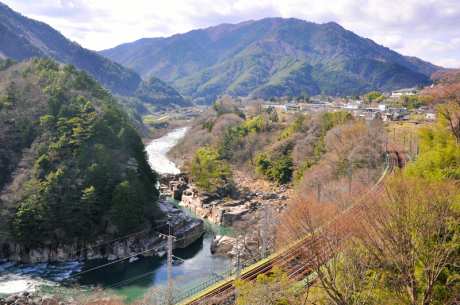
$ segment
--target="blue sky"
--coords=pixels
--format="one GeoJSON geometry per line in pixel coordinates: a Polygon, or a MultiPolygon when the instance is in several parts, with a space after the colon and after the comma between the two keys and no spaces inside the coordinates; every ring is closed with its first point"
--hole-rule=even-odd
{"type": "Polygon", "coordinates": [[[222,23],[236,23],[251,19],[258,20],[267,17],[292,17],[319,23],[334,21],[361,36],[369,38],[400,53],[420,58],[445,67],[460,68],[460,0],[303,0],[249,0],[240,1],[218,0],[131,0],[127,1],[113,0],[0,0],[15,10],[31,18],[46,22],[69,38],[90,49],[101,50],[146,37],[168,36],[189,31],[193,29],[204,28],[222,23]]]}

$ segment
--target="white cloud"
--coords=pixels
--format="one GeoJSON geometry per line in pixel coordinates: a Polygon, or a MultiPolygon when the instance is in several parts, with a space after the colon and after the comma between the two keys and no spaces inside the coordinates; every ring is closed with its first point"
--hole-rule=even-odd
{"type": "Polygon", "coordinates": [[[257,20],[267,17],[293,17],[319,23],[334,21],[361,36],[368,37],[405,55],[417,56],[434,63],[450,67],[459,67],[460,27],[456,26],[460,18],[460,1],[454,0],[285,0],[172,0],[168,1],[150,0],[132,0],[128,1],[112,0],[3,0],[7,5],[29,17],[44,21],[87,48],[99,50],[113,47],[119,44],[136,40],[145,37],[169,36],[178,33],[183,33],[193,29],[209,27],[222,23],[236,23],[251,19],[257,20]]]}

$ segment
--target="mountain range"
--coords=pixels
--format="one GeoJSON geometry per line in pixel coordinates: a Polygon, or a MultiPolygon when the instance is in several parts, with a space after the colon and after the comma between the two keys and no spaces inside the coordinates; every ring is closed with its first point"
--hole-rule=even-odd
{"type": "Polygon", "coordinates": [[[120,94],[126,96],[148,96],[147,102],[157,104],[164,104],[175,103],[181,105],[188,104],[181,95],[174,89],[163,81],[154,76],[145,83],[137,72],[83,47],[65,37],[61,33],[45,23],[28,18],[14,11],[4,4],[0,2],[0,57],[7,57],[21,61],[36,57],[47,57],[52,58],[62,63],[72,63],[79,69],[85,70],[114,94],[120,94]],[[146,93],[146,88],[150,90],[146,93]]]}
{"type": "Polygon", "coordinates": [[[146,103],[168,105],[173,103],[181,106],[190,105],[188,97],[197,101],[211,102],[222,95],[267,97],[306,94],[327,94],[331,95],[367,92],[375,90],[386,91],[430,83],[429,75],[443,68],[414,57],[404,56],[369,39],[361,37],[335,23],[318,24],[297,19],[269,18],[256,21],[251,20],[236,24],[225,24],[174,35],[170,37],[145,38],[110,49],[97,52],[89,50],[70,40],[45,23],[28,18],[0,3],[0,58],[8,57],[21,61],[36,57],[50,57],[62,63],[71,63],[80,69],[84,69],[113,93],[136,98],[146,103]]]}
{"type": "Polygon", "coordinates": [[[257,21],[247,21],[237,24],[224,24],[204,29],[200,29],[164,38],[144,38],[131,43],[126,43],[111,49],[100,51],[100,54],[136,71],[145,79],[156,76],[166,81],[183,95],[208,100],[212,100],[221,95],[246,96],[251,94],[265,98],[272,96],[295,95],[302,93],[315,94],[328,94],[360,92],[375,90],[387,91],[429,83],[429,75],[442,68],[415,57],[404,56],[369,39],[361,37],[333,22],[318,24],[297,19],[267,18],[257,21]]]}

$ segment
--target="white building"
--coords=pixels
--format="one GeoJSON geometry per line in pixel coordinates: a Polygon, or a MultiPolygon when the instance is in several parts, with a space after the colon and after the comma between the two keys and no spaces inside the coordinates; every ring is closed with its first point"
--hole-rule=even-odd
{"type": "Polygon", "coordinates": [[[381,103],[380,105],[379,103],[379,110],[381,111],[385,111],[389,109],[390,107],[390,105],[389,104],[385,104],[381,103]]]}
{"type": "Polygon", "coordinates": [[[344,108],[349,109],[356,109],[360,108],[360,104],[356,103],[349,103],[345,105],[344,108]]]}
{"type": "Polygon", "coordinates": [[[432,110],[428,110],[430,111],[426,112],[425,117],[425,119],[430,120],[435,120],[437,116],[435,112],[432,110]]]}
{"type": "Polygon", "coordinates": [[[398,90],[392,91],[392,96],[396,96],[411,95],[417,95],[418,93],[418,88],[414,87],[415,88],[406,88],[398,90]]]}

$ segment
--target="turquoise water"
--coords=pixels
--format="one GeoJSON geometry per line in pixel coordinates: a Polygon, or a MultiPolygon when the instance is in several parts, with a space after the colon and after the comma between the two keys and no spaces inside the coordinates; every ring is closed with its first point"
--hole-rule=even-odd
{"type": "MultiPolygon", "coordinates": [[[[78,280],[78,283],[82,285],[94,285],[99,284],[103,287],[114,289],[119,294],[126,296],[128,302],[133,300],[145,293],[150,286],[157,285],[165,285],[167,278],[167,257],[160,258],[156,257],[142,257],[137,261],[130,263],[126,260],[83,274],[78,280]]],[[[188,289],[209,278],[209,271],[229,263],[230,259],[220,256],[213,256],[210,251],[210,247],[212,239],[215,235],[231,235],[235,236],[236,232],[230,230],[212,223],[203,218],[205,224],[206,232],[203,236],[188,247],[184,249],[175,249],[172,254],[186,261],[185,262],[173,264],[173,277],[180,275],[182,278],[178,285],[184,289],[188,289]]],[[[107,259],[102,259],[85,264],[83,271],[89,269],[100,266],[107,263],[107,259]]],[[[194,217],[201,218],[186,208],[179,206],[177,200],[174,200],[177,207],[183,210],[187,214],[194,217]]]]}
{"type": "MultiPolygon", "coordinates": [[[[148,288],[155,285],[165,285],[167,278],[167,257],[160,258],[155,256],[153,257],[142,257],[138,260],[131,263],[125,260],[101,267],[110,262],[106,259],[88,260],[81,262],[56,263],[50,264],[25,264],[17,262],[9,262],[0,264],[0,283],[6,284],[18,278],[36,277],[40,281],[38,277],[54,281],[59,279],[70,280],[69,275],[94,268],[102,267],[82,274],[77,278],[77,282],[82,285],[95,286],[99,284],[103,287],[112,289],[117,293],[126,297],[126,302],[130,302],[147,292],[148,288]]],[[[212,256],[210,249],[211,241],[215,235],[234,235],[236,234],[203,218],[206,230],[204,235],[186,248],[174,250],[172,254],[186,261],[173,264],[173,276],[182,276],[178,286],[185,290],[192,287],[212,276],[209,271],[230,263],[230,259],[220,256],[212,256]]],[[[188,128],[181,128],[171,132],[159,139],[152,141],[146,148],[151,166],[160,173],[175,173],[179,171],[175,165],[168,160],[166,154],[185,133],[188,128]]],[[[176,206],[192,217],[201,218],[186,208],[179,206],[175,200],[176,206]]]]}
{"type": "MultiPolygon", "coordinates": [[[[82,274],[77,283],[83,285],[95,285],[99,284],[103,287],[114,289],[117,293],[127,297],[127,302],[132,301],[146,292],[149,287],[156,285],[165,285],[167,278],[167,257],[160,258],[155,256],[153,257],[142,257],[138,260],[131,263],[126,260],[82,274]]],[[[203,219],[207,232],[199,239],[185,249],[175,249],[172,254],[186,261],[173,264],[173,277],[178,276],[183,277],[179,283],[180,288],[187,289],[193,287],[211,276],[209,271],[230,263],[230,259],[220,256],[212,256],[210,249],[211,241],[215,235],[228,235],[235,236],[236,234],[228,229],[212,223],[198,216],[187,208],[179,206],[175,199],[176,206],[192,217],[203,219]]],[[[188,128],[182,128],[171,132],[164,136],[151,142],[146,148],[151,166],[160,173],[177,173],[178,169],[167,158],[167,153],[186,132],[188,128]]],[[[108,259],[103,259],[86,262],[83,271],[106,264],[108,259]]]]}

